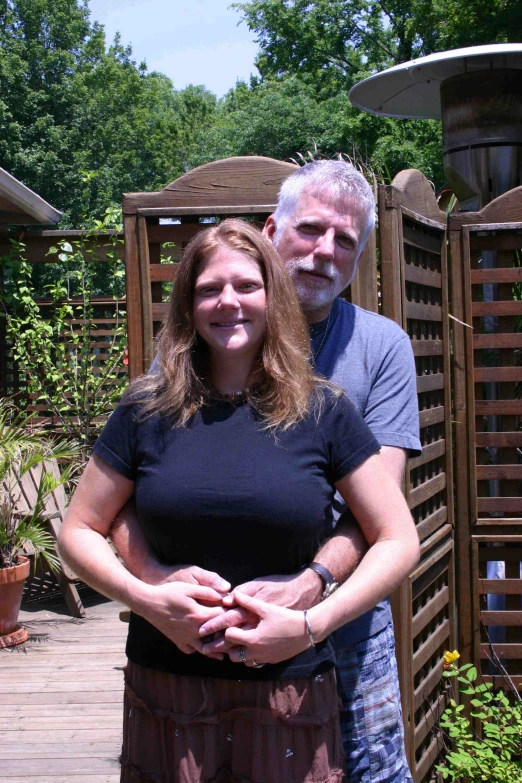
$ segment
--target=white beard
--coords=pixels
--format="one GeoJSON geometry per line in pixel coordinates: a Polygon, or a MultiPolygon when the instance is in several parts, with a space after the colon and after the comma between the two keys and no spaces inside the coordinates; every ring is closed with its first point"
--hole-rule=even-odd
{"type": "Polygon", "coordinates": [[[317,263],[311,255],[307,257],[293,258],[285,262],[288,271],[295,285],[299,300],[305,312],[312,312],[333,303],[334,299],[343,291],[347,284],[333,262],[317,263]],[[313,278],[304,273],[318,272],[326,278],[313,278]]]}

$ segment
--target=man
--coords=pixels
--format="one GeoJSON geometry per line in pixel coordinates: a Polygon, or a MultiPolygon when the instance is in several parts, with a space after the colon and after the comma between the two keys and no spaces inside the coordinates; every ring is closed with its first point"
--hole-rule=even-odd
{"type": "MultiPolygon", "coordinates": [[[[286,263],[310,326],[314,364],[318,372],[344,388],[382,446],[381,456],[398,483],[402,484],[407,450],[420,450],[414,362],[409,338],[395,323],[336,298],[353,280],[359,258],[375,223],[375,201],[367,181],[350,165],[341,161],[318,161],[306,165],[283,182],[276,212],[269,217],[263,232],[274,243],[286,263]]],[[[387,600],[335,633],[339,690],[343,703],[341,722],[349,783],[403,783],[411,780],[405,758],[391,614],[387,600]]],[[[340,522],[330,540],[323,546],[311,566],[292,576],[268,576],[241,586],[243,592],[272,603],[298,609],[310,608],[352,572],[366,549],[359,530],[346,515],[340,522]]],[[[146,546],[125,513],[115,522],[113,539],[130,569],[140,578],[154,583],[179,580],[198,583],[226,591],[228,587],[219,576],[188,565],[173,569],[158,565],[144,551],[146,546]]],[[[201,615],[203,639],[194,639],[194,648],[206,654],[221,654],[232,648],[221,633],[228,627],[248,622],[248,615],[224,597],[228,611],[212,617],[201,615]]]]}

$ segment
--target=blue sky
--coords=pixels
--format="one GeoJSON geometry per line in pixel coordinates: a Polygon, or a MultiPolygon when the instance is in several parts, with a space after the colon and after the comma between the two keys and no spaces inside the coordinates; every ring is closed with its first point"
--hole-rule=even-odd
{"type": "Polygon", "coordinates": [[[161,71],[171,78],[176,89],[181,89],[189,84],[202,84],[220,97],[235,85],[237,79],[248,79],[251,73],[258,73],[253,63],[258,49],[253,35],[244,23],[238,24],[241,17],[239,12],[229,8],[233,0],[89,0],[92,21],[97,21],[104,25],[108,44],[112,42],[116,31],[121,34],[123,44],[131,44],[135,58],[138,62],[145,60],[149,70],[161,71]]]}

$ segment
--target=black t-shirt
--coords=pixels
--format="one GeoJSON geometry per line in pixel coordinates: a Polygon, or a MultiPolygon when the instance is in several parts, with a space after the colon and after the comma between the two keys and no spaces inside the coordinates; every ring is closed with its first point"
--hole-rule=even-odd
{"type": "MultiPolygon", "coordinates": [[[[159,414],[142,420],[139,416],[139,405],[122,403],[113,413],[93,450],[121,474],[134,481],[136,507],[142,529],[158,559],[165,564],[188,563],[217,572],[234,586],[260,576],[296,573],[312,560],[321,543],[331,535],[333,527],[332,504],[335,483],[380,449],[379,445],[348,398],[334,398],[327,389],[321,410],[312,410],[306,419],[286,431],[264,431],[257,415],[248,403],[217,402],[202,408],[185,428],[174,428],[159,414]]],[[[311,676],[334,666],[335,656],[329,639],[286,662],[255,669],[225,661],[215,661],[198,654],[186,655],[144,619],[132,614],[127,645],[128,658],[141,666],[184,674],[235,679],[274,679],[311,676]]]]}

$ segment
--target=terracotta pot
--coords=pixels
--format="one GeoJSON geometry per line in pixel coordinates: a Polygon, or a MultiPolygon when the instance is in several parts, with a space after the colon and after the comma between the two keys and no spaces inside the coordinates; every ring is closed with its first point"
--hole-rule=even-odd
{"type": "Polygon", "coordinates": [[[17,623],[25,581],[30,571],[30,564],[28,558],[19,556],[17,565],[10,568],[0,568],[0,646],[7,646],[27,640],[28,636],[26,632],[19,633],[24,629],[20,629],[17,623]]]}

